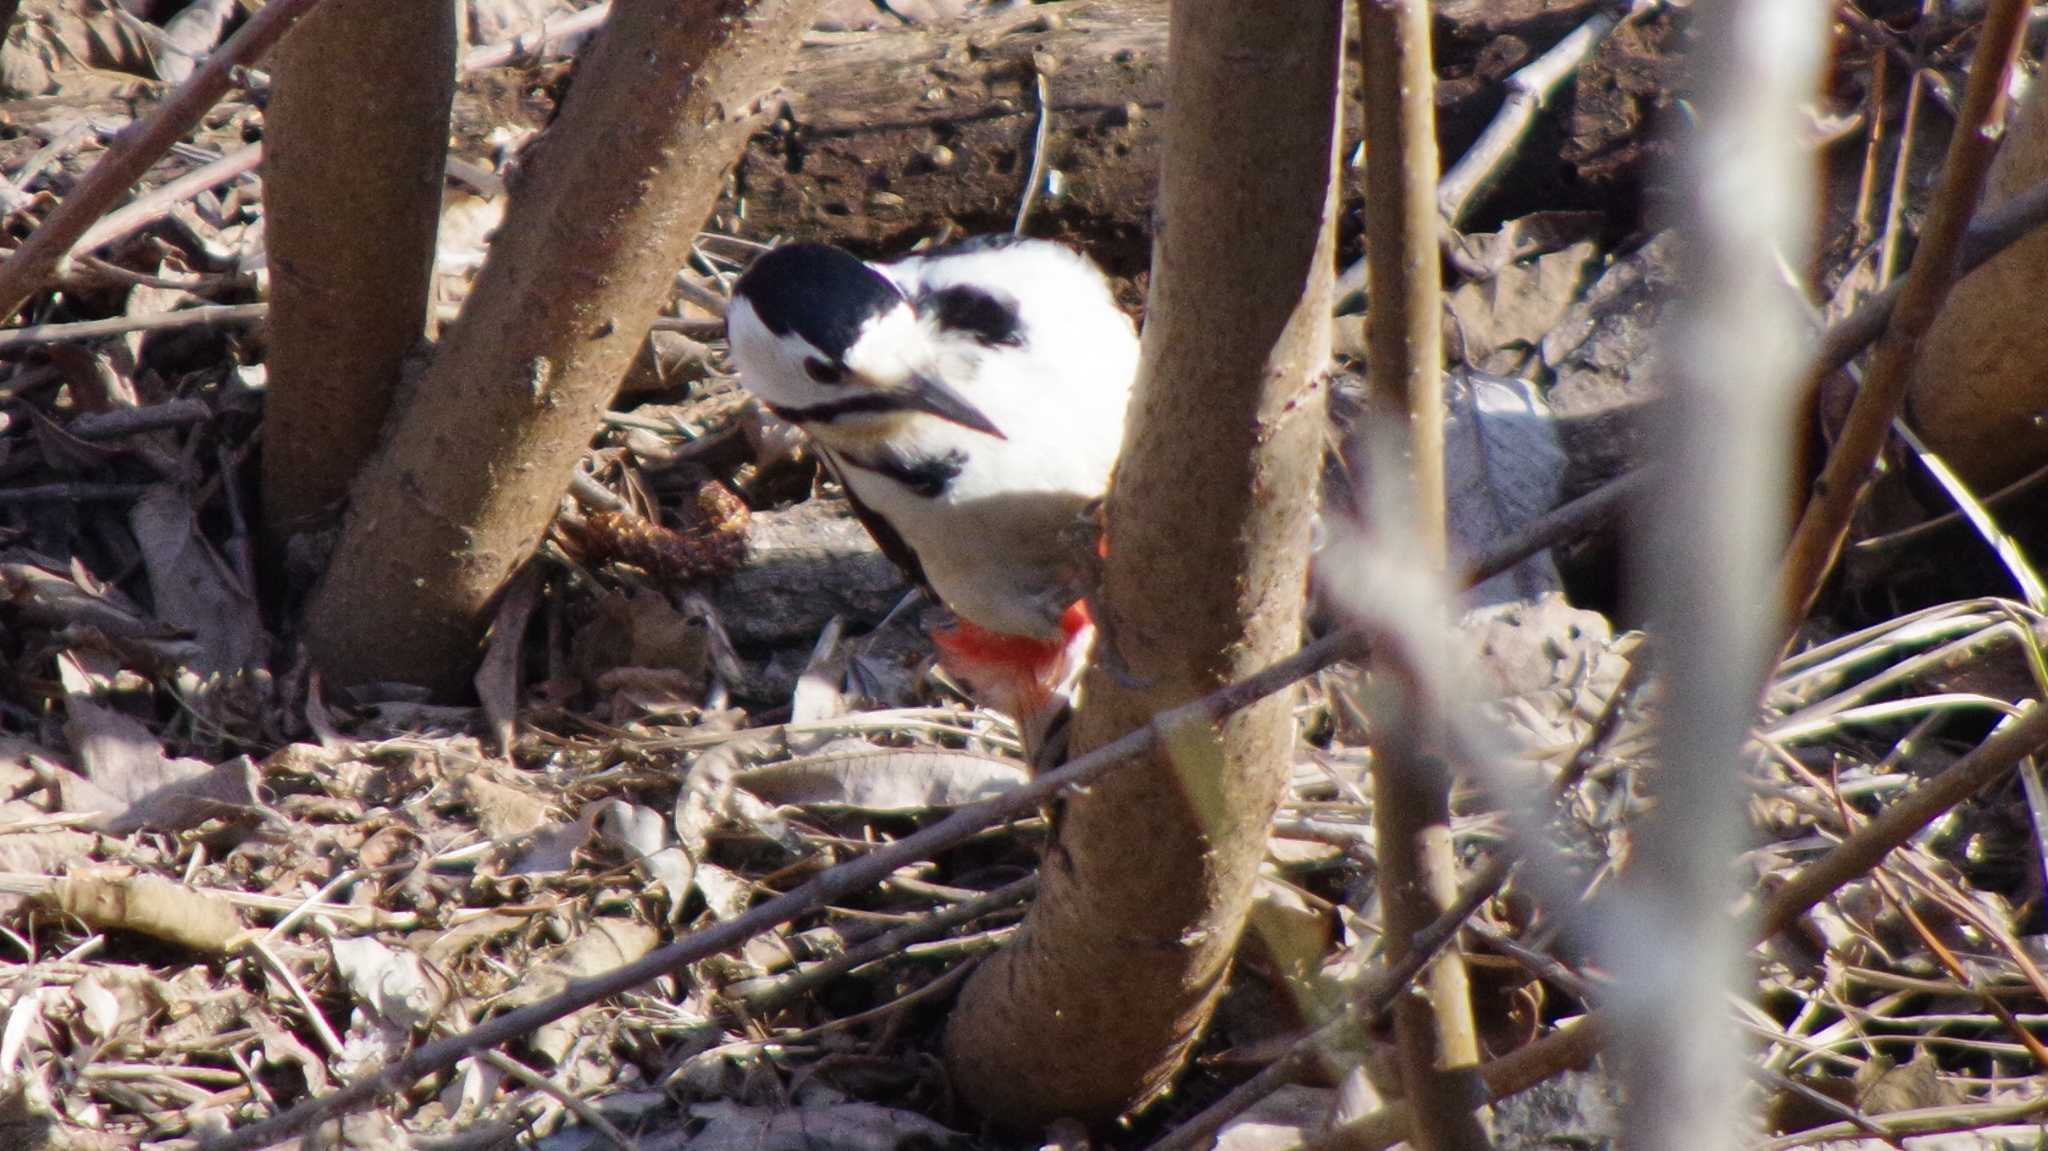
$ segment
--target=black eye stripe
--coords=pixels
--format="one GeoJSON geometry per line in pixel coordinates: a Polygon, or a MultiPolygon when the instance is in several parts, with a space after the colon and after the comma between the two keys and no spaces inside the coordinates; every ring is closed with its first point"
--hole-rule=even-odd
{"type": "Polygon", "coordinates": [[[813,381],[825,385],[837,385],[844,382],[844,367],[817,357],[810,357],[805,360],[804,367],[807,374],[813,381]]]}

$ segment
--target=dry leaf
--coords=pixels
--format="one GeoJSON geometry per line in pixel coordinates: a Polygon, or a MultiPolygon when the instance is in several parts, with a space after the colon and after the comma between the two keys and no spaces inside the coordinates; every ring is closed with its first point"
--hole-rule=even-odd
{"type": "MultiPolygon", "coordinates": [[[[1567,461],[1552,414],[1538,391],[1525,381],[1462,370],[1451,374],[1444,434],[1448,513],[1455,551],[1468,556],[1484,551],[1559,503],[1567,461]]],[[[1483,604],[1525,599],[1562,588],[1562,580],[1546,551],[1470,590],[1467,602],[1483,604]]]]}
{"type": "Polygon", "coordinates": [[[97,813],[104,828],[117,834],[146,827],[176,832],[213,818],[264,812],[256,790],[259,780],[254,763],[243,755],[218,764],[166,756],[153,734],[141,722],[89,699],[89,679],[72,651],[58,656],[59,669],[67,687],[65,731],[78,759],[79,773],[56,771],[64,811],[97,813]]]}
{"type": "Polygon", "coordinates": [[[193,635],[200,649],[188,665],[198,674],[230,674],[266,661],[269,643],[253,596],[195,526],[193,506],[175,486],[160,485],[151,488],[135,505],[130,514],[130,527],[143,554],[158,618],[193,635]]]}
{"type": "Polygon", "coordinates": [[[522,790],[487,778],[482,772],[471,771],[454,782],[455,796],[475,815],[478,828],[489,839],[501,842],[532,834],[548,824],[552,811],[551,806],[545,801],[522,790]]]}
{"type": "Polygon", "coordinates": [[[448,1002],[450,990],[444,980],[433,972],[421,956],[411,951],[392,949],[372,938],[337,939],[330,941],[336,969],[358,1001],[390,1024],[411,1031],[420,1031],[437,1019],[448,1002]]]}
{"type": "Polygon", "coordinates": [[[839,740],[815,754],[740,772],[735,779],[742,788],[768,802],[793,806],[839,808],[878,813],[913,812],[954,807],[990,798],[1028,782],[1029,772],[1016,761],[973,752],[934,748],[884,748],[862,740],[839,740]]]}
{"type": "MultiPolygon", "coordinates": [[[[506,1011],[535,1003],[565,989],[571,981],[607,971],[644,956],[659,943],[659,933],[653,926],[617,917],[601,917],[590,920],[586,932],[528,969],[525,977],[493,1005],[506,1011]]],[[[584,1010],[544,1026],[530,1038],[531,1049],[557,1063],[570,1048],[584,1010]]]]}
{"type": "Polygon", "coordinates": [[[216,895],[199,892],[155,875],[136,875],[121,879],[77,877],[56,880],[43,901],[60,911],[72,915],[97,930],[126,930],[148,935],[209,955],[224,955],[245,928],[232,904],[216,895]]]}
{"type": "Polygon", "coordinates": [[[894,1151],[907,1145],[920,1148],[968,1146],[969,1138],[919,1114],[868,1103],[842,1103],[826,1106],[754,1107],[721,1101],[694,1105],[689,1109],[692,1118],[705,1121],[705,1128],[690,1140],[692,1151],[806,1151],[827,1146],[839,1151],[894,1151]]]}
{"type": "Polygon", "coordinates": [[[539,598],[541,583],[538,569],[531,565],[522,568],[502,595],[487,639],[484,654],[473,680],[499,755],[509,756],[513,742],[519,698],[519,671],[526,628],[539,598]]]}

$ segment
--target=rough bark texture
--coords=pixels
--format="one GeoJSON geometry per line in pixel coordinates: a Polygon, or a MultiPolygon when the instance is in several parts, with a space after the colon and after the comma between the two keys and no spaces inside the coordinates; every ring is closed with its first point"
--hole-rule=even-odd
{"type": "MultiPolygon", "coordinates": [[[[1108,517],[1110,545],[1100,606],[1106,635],[1142,688],[1125,687],[1099,667],[1089,675],[1075,739],[1083,751],[1150,721],[1151,716],[1291,652],[1300,636],[1312,500],[1323,433],[1334,147],[1342,0],[1301,0],[1278,9],[1219,0],[1188,0],[1173,7],[1167,160],[1141,373],[1108,517]]],[[[1276,698],[1221,725],[1168,732],[1168,752],[1120,773],[1067,803],[1042,874],[1042,891],[1016,944],[987,963],[966,988],[947,1035],[947,1053],[958,1091],[994,1123],[1026,1127],[1063,1115],[1101,1121],[1141,1107],[1164,1091],[1204,1026],[1225,979],[1291,754],[1293,731],[1287,701],[1276,698]]]]}
{"type": "Polygon", "coordinates": [[[333,562],[308,611],[307,643],[332,684],[396,678],[456,691],[469,677],[492,597],[529,554],[548,525],[610,398],[640,345],[766,94],[788,67],[816,0],[621,0],[579,75],[526,186],[519,188],[462,318],[443,341],[435,363],[398,416],[389,440],[359,481],[333,562]]]}
{"type": "Polygon", "coordinates": [[[875,624],[897,605],[911,587],[901,568],[884,556],[867,531],[840,502],[810,499],[783,511],[754,512],[747,530],[748,561],[739,570],[712,582],[705,592],[735,643],[762,646],[802,644],[805,651],[835,615],[856,626],[875,624]]]}
{"type": "Polygon", "coordinates": [[[351,480],[375,448],[390,409],[403,357],[422,336],[430,286],[456,68],[457,22],[452,4],[387,5],[381,0],[329,0],[303,22],[277,53],[273,93],[265,116],[264,191],[271,289],[269,381],[266,403],[262,486],[266,529],[277,542],[338,512],[351,480]]]}
{"type": "MultiPolygon", "coordinates": [[[[2048,286],[2048,231],[2036,231],[1954,285],[1940,316],[1923,343],[1907,397],[1908,415],[1927,443],[1983,494],[2048,464],[2048,425],[2036,417],[2048,404],[2048,375],[2039,366],[2048,359],[2048,314],[2040,305],[2048,286]]],[[[1981,211],[1997,207],[2048,177],[2048,87],[2036,85],[1995,161],[1981,211]]]]}

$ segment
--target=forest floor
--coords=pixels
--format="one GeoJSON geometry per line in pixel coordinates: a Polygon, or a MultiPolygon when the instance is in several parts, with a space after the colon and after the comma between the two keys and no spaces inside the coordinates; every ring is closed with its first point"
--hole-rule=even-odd
{"type": "MultiPolygon", "coordinates": [[[[437,699],[403,684],[333,691],[308,669],[289,621],[313,578],[301,557],[271,554],[254,519],[265,378],[261,77],[230,94],[0,338],[0,1148],[184,1148],[348,1084],[409,1051],[648,955],[1026,778],[1007,719],[974,708],[934,670],[908,585],[864,536],[799,438],[750,404],[725,365],[717,303],[754,251],[785,238],[834,240],[869,256],[1015,225],[1089,249],[1142,306],[1165,71],[1163,0],[1074,0],[1020,7],[840,0],[806,41],[782,111],[751,143],[652,343],[605,420],[554,530],[503,600],[471,699],[437,699]]],[[[955,1106],[936,1050],[953,991],[1023,917],[1048,821],[1013,818],[865,890],[552,1022],[391,1096],[305,1147],[777,1148],[1008,1145],[955,1106]]],[[[1470,476],[1458,532],[1475,553],[1561,501],[1599,491],[1637,465],[1661,318],[1681,286],[1656,192],[1669,148],[1655,132],[1681,104],[1689,6],[1562,0],[1437,4],[1442,154],[1468,157],[1517,78],[1556,67],[1561,84],[1508,151],[1471,156],[1446,251],[1456,420],[1470,476]]],[[[2031,1135],[2042,1090],[2045,793],[2030,763],[1819,904],[1760,954],[1749,1028],[1773,1147],[1888,1145],[1899,1111],[1961,1148],[2031,1135]]],[[[1995,718],[2043,693],[2043,608],[1930,484],[1894,470],[1794,656],[1773,672],[1755,734],[1752,846],[1739,865],[1763,892],[1979,742],[1995,718]]],[[[1359,669],[1340,665],[1294,689],[1302,736],[1248,940],[1220,1013],[1175,1095],[1116,1131],[1053,1141],[1193,1145],[1229,1089],[1284,1058],[1369,976],[1380,948],[1359,669]]],[[[1457,635],[1518,769],[1551,788],[1568,878],[1598,907],[1627,866],[1657,693],[1638,676],[1613,524],[1593,525],[1493,585],[1457,635]]],[[[1952,121],[1932,112],[1901,132],[1903,95],[1872,62],[1906,43],[1959,92],[1973,31],[1961,18],[1871,3],[1843,26],[1816,131],[1828,179],[1815,296],[1840,321],[1876,286],[1874,253],[1916,223],[1952,121]],[[1882,193],[1899,165],[1906,202],[1888,225],[1882,193]]],[[[165,88],[152,6],[26,0],[0,60],[0,192],[16,242],[165,88]]],[[[463,72],[438,268],[435,323],[452,320],[503,208],[507,167],[546,125],[573,72],[571,37],[463,72]]],[[[1508,1056],[1589,1012],[1600,974],[1514,879],[1482,901],[1465,932],[1486,1055],[1508,1056]]],[[[1615,1090],[1595,1064],[1498,1105],[1500,1147],[1612,1144],[1615,1090]]],[[[1234,1148],[1290,1148],[1379,1084],[1310,1059],[1222,1136],[1234,1148]]],[[[1457,792],[1455,843],[1473,875],[1511,838],[1491,791],[1479,780],[1457,792]]],[[[483,49],[584,5],[471,5],[483,49]]],[[[1338,362],[1354,365],[1364,325],[1353,299],[1338,322],[1338,362]]],[[[1339,219],[1346,268],[1360,256],[1357,187],[1339,219]]],[[[2042,531],[2023,502],[2000,506],[2023,543],[2042,531]]],[[[1824,444],[1837,397],[1824,391],[1812,431],[1824,444]]]]}

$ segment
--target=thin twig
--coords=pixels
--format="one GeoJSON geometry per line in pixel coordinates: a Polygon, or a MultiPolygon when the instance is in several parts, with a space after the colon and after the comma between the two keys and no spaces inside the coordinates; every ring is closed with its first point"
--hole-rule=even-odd
{"type": "Polygon", "coordinates": [[[1887,331],[1877,346],[1867,375],[1787,551],[1781,582],[1780,605],[1788,628],[1806,616],[1848,533],[1851,517],[1903,401],[1922,339],[1932,326],[1957,274],[1957,257],[1970,217],[1982,195],[2002,131],[2007,84],[2026,25],[2026,0],[1995,0],[1985,20],[1966,92],[1963,112],[1953,137],[1944,178],[1887,331]]]}
{"type": "MultiPolygon", "coordinates": [[[[1590,55],[1599,42],[1622,22],[1631,21],[1660,6],[1662,0],[1641,0],[1620,22],[1605,14],[1588,20],[1540,57],[1506,79],[1509,94],[1481,136],[1437,185],[1437,200],[1446,223],[1453,225],[1479,190],[1496,177],[1545,101],[1590,55]],[[1606,27],[1593,28],[1603,20],[1606,27]]],[[[1368,262],[1362,257],[1340,273],[1332,292],[1333,307],[1341,308],[1365,289],[1368,262]]]]}
{"type": "Polygon", "coordinates": [[[1987,1128],[2032,1121],[2048,1111],[2048,1095],[2013,1103],[1929,1107],[1866,1115],[1859,1121],[1844,1121],[1811,1128],[1757,1145],[1756,1151],[1786,1151],[1803,1146],[1852,1139],[1874,1127],[1885,1140],[1896,1141],[1911,1137],[1963,1131],[1983,1132],[1987,1128]]]}
{"type": "Polygon", "coordinates": [[[1892,429],[1957,506],[1957,511],[1968,519],[1980,538],[1989,546],[2016,583],[2029,607],[2038,612],[2048,611],[2048,589],[2026,556],[2024,548],[1990,514],[1986,501],[1979,499],[1964,480],[1901,419],[1894,419],[1892,429]]]}
{"type": "Polygon", "coordinates": [[[90,501],[114,501],[138,499],[151,489],[151,485],[139,484],[79,482],[71,483],[61,482],[12,488],[0,486],[0,504],[32,504],[53,501],[85,502],[90,501]]]}
{"type": "Polygon", "coordinates": [[[145,193],[107,215],[87,230],[73,247],[73,255],[86,253],[131,235],[168,214],[172,207],[255,169],[261,162],[263,145],[253,144],[196,168],[145,193]]]}
{"type": "Polygon", "coordinates": [[[1872,235],[1869,215],[1874,196],[1874,187],[1880,166],[1886,121],[1885,102],[1887,91],[1887,52],[1880,50],[1872,55],[1870,88],[1868,92],[1866,146],[1853,215],[1852,245],[1860,252],[1868,243],[1872,235]]]}
{"type": "MultiPolygon", "coordinates": [[[[1767,939],[1792,926],[1799,918],[1843,884],[1867,872],[1943,812],[1989,785],[2023,758],[2048,748],[2048,705],[2037,705],[1930,781],[1874,817],[1821,858],[1802,869],[1764,901],[1756,940],[1767,939]]],[[[1553,1034],[1480,1069],[1492,1098],[1499,1099],[1569,1067],[1584,1065],[1603,1045],[1607,1011],[1601,1010],[1584,1017],[1553,1034]]],[[[1407,1136],[1410,1118],[1405,1103],[1397,1103],[1311,1140],[1305,1151],[1378,1151],[1407,1136]]]]}
{"type": "MultiPolygon", "coordinates": [[[[1971,224],[1963,239],[1956,273],[1958,278],[1973,271],[2048,221],[2048,181],[2042,181],[2017,196],[1981,213],[1971,224]]],[[[1905,285],[1896,283],[1869,298],[1856,311],[1829,326],[1822,337],[1814,375],[1822,376],[1841,368],[1883,334],[1905,285]]]]}
{"type": "Polygon", "coordinates": [[[727,987],[723,995],[751,1012],[769,1011],[864,965],[888,958],[914,943],[925,941],[994,911],[1026,901],[1036,892],[1038,879],[1035,874],[887,931],[834,957],[799,969],[787,976],[767,978],[727,987]]]}
{"type": "Polygon", "coordinates": [[[85,440],[103,440],[200,423],[211,418],[213,410],[203,401],[192,399],[174,399],[162,403],[83,414],[70,421],[64,428],[71,434],[85,440]]]}
{"type": "MultiPolygon", "coordinates": [[[[1893,532],[1859,539],[1852,544],[1850,550],[1860,556],[1879,557],[1897,553],[1968,519],[1960,508],[1952,510],[1893,532]]],[[[2016,497],[2031,492],[2048,479],[2048,465],[2043,465],[1978,500],[1987,509],[1999,508],[2016,497]]],[[[1895,428],[1905,427],[1904,423],[1895,423],[1895,428]]]]}
{"type": "Polygon", "coordinates": [[[1475,142],[1437,184],[1437,204],[1445,223],[1454,228],[1474,197],[1500,173],[1548,99],[1580,66],[1618,22],[1616,15],[1604,12],[1592,16],[1535,60],[1510,75],[1505,82],[1507,93],[1498,112],[1475,142]]]}
{"type": "MultiPolygon", "coordinates": [[[[1479,1066],[1488,1101],[1512,1096],[1562,1071],[1586,1065],[1599,1052],[1604,1039],[1601,1016],[1595,1014],[1577,1019],[1556,1031],[1505,1056],[1479,1066]]],[[[1405,1098],[1355,1120],[1316,1134],[1303,1143],[1301,1151],[1382,1151],[1409,1137],[1414,1124],[1413,1109],[1405,1098]]]]}
{"type": "Polygon", "coordinates": [[[320,1008],[288,965],[278,958],[260,938],[251,937],[245,941],[244,949],[256,955],[261,966],[268,968],[273,976],[283,983],[300,1007],[309,1025],[330,1058],[339,1058],[345,1050],[343,1042],[334,1031],[320,1008]]]}
{"type": "Polygon", "coordinates": [[[81,236],[179,139],[192,129],[230,88],[233,72],[254,62],[320,0],[273,0],[248,19],[187,81],[174,90],[150,118],[125,128],[103,156],[0,267],[0,320],[11,316],[48,281],[81,236]]]}
{"type": "Polygon", "coordinates": [[[590,1128],[598,1133],[620,1151],[639,1151],[639,1144],[623,1132],[587,1101],[547,1076],[499,1051],[489,1050],[480,1053],[479,1058],[517,1081],[554,1099],[590,1128]]]}
{"type": "Polygon", "coordinates": [[[98,320],[33,325],[0,329],[0,350],[65,342],[77,342],[130,333],[176,330],[199,327],[261,323],[267,317],[269,305],[264,303],[229,305],[205,305],[174,311],[144,315],[112,317],[98,320]]]}
{"type": "Polygon", "coordinates": [[[1889,287],[1895,279],[1900,243],[1904,233],[1903,217],[1907,199],[1911,162],[1922,96],[1926,88],[1919,68],[1908,71],[1907,98],[1900,131],[1900,141],[1889,186],[1876,275],[1879,288],[1889,287]]]}
{"type": "Polygon", "coordinates": [[[1340,634],[1324,638],[1260,672],[1156,718],[1153,722],[1002,795],[962,808],[933,825],[821,873],[801,887],[768,900],[735,917],[688,935],[635,961],[582,980],[560,994],[493,1018],[467,1031],[425,1044],[386,1068],[266,1120],[237,1130],[207,1145],[211,1151],[247,1151],[287,1137],[329,1117],[359,1107],[385,1092],[400,1090],[474,1052],[496,1046],[564,1016],[738,945],[754,936],[879,883],[904,866],[924,860],[1006,820],[1027,815],[1069,788],[1083,787],[1130,758],[1150,751],[1163,733],[1187,724],[1209,724],[1358,652],[1356,639],[1340,634]]]}
{"type": "Polygon", "coordinates": [[[544,21],[538,29],[507,42],[474,49],[464,55],[462,70],[472,72],[501,66],[544,52],[551,42],[592,31],[602,25],[610,15],[610,3],[599,3],[581,11],[544,21]]]}
{"type": "MultiPolygon", "coordinates": [[[[1365,74],[1366,194],[1370,389],[1387,432],[1384,447],[1407,461],[1408,475],[1383,471],[1394,498],[1375,498],[1380,509],[1406,508],[1376,525],[1385,532],[1407,530],[1426,570],[1441,574],[1446,561],[1440,237],[1430,12],[1424,0],[1370,0],[1359,4],[1365,74]]],[[[1440,723],[1407,668],[1395,661],[1380,669],[1403,689],[1373,709],[1373,818],[1388,961],[1396,964],[1415,949],[1415,934],[1439,920],[1457,895],[1457,866],[1450,828],[1450,767],[1442,753],[1440,723]]],[[[1418,976],[1428,994],[1401,999],[1393,1010],[1402,1084],[1417,1108],[1416,1142],[1423,1151],[1488,1147],[1466,1081],[1480,1060],[1468,976],[1458,949],[1446,946],[1418,976]]]]}
{"type": "Polygon", "coordinates": [[[1048,78],[1043,70],[1035,70],[1035,85],[1039,109],[1039,116],[1034,135],[1032,158],[1026,186],[1019,204],[1013,227],[1013,234],[1022,235],[1039,190],[1046,177],[1047,145],[1051,115],[1048,78]]]}
{"type": "Polygon", "coordinates": [[[1513,530],[1473,560],[1463,580],[1468,588],[1510,569],[1522,559],[1583,535],[1594,527],[1618,514],[1627,503],[1642,494],[1655,469],[1647,466],[1623,474],[1513,530]]]}
{"type": "Polygon", "coordinates": [[[1784,930],[1834,890],[1878,865],[1887,854],[1948,810],[1995,781],[2022,759],[2048,746],[2048,706],[2035,705],[1938,775],[1888,805],[1821,858],[1801,869],[1764,901],[1761,917],[1765,937],[1784,930]]]}

